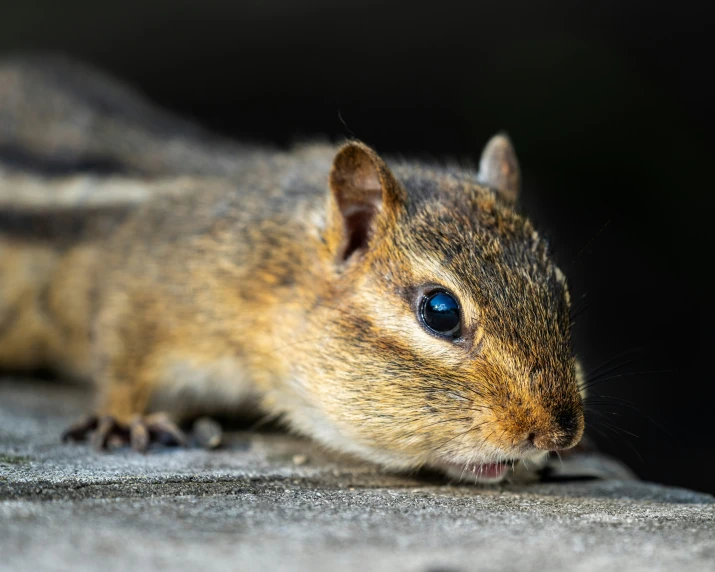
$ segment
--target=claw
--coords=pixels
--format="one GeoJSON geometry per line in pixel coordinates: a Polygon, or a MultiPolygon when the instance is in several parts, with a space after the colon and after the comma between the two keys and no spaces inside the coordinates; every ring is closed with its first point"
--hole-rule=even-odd
{"type": "Polygon", "coordinates": [[[111,439],[113,444],[117,441],[112,437],[121,436],[121,427],[112,416],[105,416],[100,418],[96,429],[92,435],[91,442],[93,447],[98,450],[106,450],[111,439]]]}
{"type": "Polygon", "coordinates": [[[87,435],[96,429],[98,424],[98,417],[95,415],[91,415],[71,425],[62,433],[61,438],[62,442],[75,441],[81,441],[86,439],[87,435]]]}
{"type": "Polygon", "coordinates": [[[149,432],[152,437],[161,442],[166,444],[182,446],[186,446],[186,438],[184,434],[174,422],[169,419],[168,415],[161,413],[155,413],[146,417],[146,425],[149,432]]]}
{"type": "Polygon", "coordinates": [[[130,425],[130,443],[132,448],[136,451],[142,453],[146,452],[150,443],[150,436],[145,421],[138,416],[130,425]]]}

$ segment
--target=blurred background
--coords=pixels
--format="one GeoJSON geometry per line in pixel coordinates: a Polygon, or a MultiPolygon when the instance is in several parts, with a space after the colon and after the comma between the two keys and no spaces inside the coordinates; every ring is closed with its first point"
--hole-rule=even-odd
{"type": "Polygon", "coordinates": [[[316,136],[361,138],[383,153],[476,162],[482,146],[493,132],[506,129],[514,141],[523,168],[523,208],[550,237],[558,260],[570,279],[575,306],[575,346],[596,381],[588,420],[590,434],[601,449],[624,459],[642,478],[715,492],[715,447],[712,428],[715,408],[715,310],[712,304],[715,200],[712,9],[705,3],[678,2],[668,8],[649,2],[412,2],[304,0],[300,2],[265,0],[180,2],[125,0],[121,2],[6,2],[0,18],[0,54],[31,50],[61,52],[86,60],[132,83],[160,104],[231,136],[281,145],[316,136]]]}

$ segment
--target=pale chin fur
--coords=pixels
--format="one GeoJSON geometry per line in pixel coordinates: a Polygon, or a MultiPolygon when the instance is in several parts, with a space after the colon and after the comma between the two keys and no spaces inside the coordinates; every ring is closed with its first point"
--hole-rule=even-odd
{"type": "Polygon", "coordinates": [[[459,482],[479,484],[494,484],[509,480],[529,480],[529,476],[535,471],[545,466],[548,456],[548,452],[538,452],[527,457],[517,458],[494,462],[466,462],[446,461],[430,465],[431,468],[444,474],[451,480],[459,482]]]}

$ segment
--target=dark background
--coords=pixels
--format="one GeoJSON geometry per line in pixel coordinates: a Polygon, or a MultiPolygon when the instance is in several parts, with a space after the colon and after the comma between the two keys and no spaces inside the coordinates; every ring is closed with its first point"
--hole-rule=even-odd
{"type": "Polygon", "coordinates": [[[0,53],[29,49],[59,51],[83,58],[137,85],[158,102],[227,134],[281,145],[315,135],[360,137],[381,152],[475,161],[489,135],[504,128],[515,142],[524,175],[523,205],[542,229],[550,232],[558,260],[569,277],[576,303],[575,344],[589,371],[602,365],[606,380],[593,390],[604,397],[589,418],[591,434],[601,448],[626,460],[643,478],[715,492],[715,446],[713,440],[715,381],[712,289],[714,189],[714,115],[712,15],[706,3],[672,2],[667,10],[651,2],[466,2],[342,2],[338,0],[203,2],[4,2],[0,21],[0,53]]]}

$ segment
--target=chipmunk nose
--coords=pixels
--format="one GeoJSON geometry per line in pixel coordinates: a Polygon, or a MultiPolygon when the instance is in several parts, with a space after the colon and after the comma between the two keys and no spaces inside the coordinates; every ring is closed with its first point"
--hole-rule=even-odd
{"type": "Polygon", "coordinates": [[[580,440],[583,434],[584,426],[583,414],[579,413],[563,412],[554,415],[553,422],[545,427],[533,428],[528,436],[528,440],[538,449],[549,451],[568,449],[576,445],[580,440]]]}
{"type": "Polygon", "coordinates": [[[547,451],[561,450],[570,448],[576,444],[576,440],[568,436],[556,436],[546,433],[533,432],[529,434],[528,439],[536,448],[547,451]]]}

